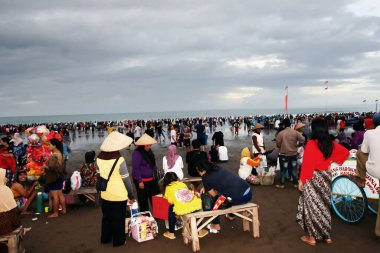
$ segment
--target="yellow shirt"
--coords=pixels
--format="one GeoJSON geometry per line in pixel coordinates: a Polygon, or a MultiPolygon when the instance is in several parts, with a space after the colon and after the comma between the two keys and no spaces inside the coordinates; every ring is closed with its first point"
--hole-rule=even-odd
{"type": "MultiPolygon", "coordinates": [[[[106,191],[101,191],[101,198],[105,200],[112,201],[124,201],[128,199],[128,192],[123,182],[122,177],[120,174],[120,168],[121,164],[125,161],[123,157],[120,157],[108,182],[106,191]]],[[[113,165],[116,159],[108,160],[103,160],[98,158],[97,163],[101,177],[107,179],[113,165]]],[[[124,174],[123,177],[127,177],[124,174]]]]}
{"type": "Polygon", "coordinates": [[[178,215],[182,215],[190,213],[202,209],[202,204],[201,199],[194,195],[194,193],[188,189],[188,187],[183,183],[179,181],[176,181],[169,184],[166,188],[164,197],[167,199],[170,204],[174,204],[173,212],[178,215]]]}

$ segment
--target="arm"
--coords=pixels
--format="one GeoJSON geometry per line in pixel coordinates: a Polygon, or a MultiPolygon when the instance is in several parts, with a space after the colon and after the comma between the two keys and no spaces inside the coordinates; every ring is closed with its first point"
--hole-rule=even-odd
{"type": "Polygon", "coordinates": [[[306,182],[306,180],[310,179],[314,176],[313,175],[315,168],[316,163],[315,154],[317,151],[314,143],[310,142],[309,141],[305,149],[302,165],[300,173],[300,180],[304,185],[306,182]]]}
{"type": "Polygon", "coordinates": [[[247,160],[247,164],[253,167],[256,167],[260,165],[260,156],[257,156],[257,157],[253,159],[249,159],[247,160]]]}
{"type": "Polygon", "coordinates": [[[142,157],[141,156],[139,152],[140,151],[135,150],[132,154],[132,171],[133,177],[138,181],[136,182],[141,183],[142,181],[142,179],[140,171],[140,165],[142,157]]]}
{"type": "Polygon", "coordinates": [[[305,143],[305,138],[301,133],[297,132],[297,140],[301,143],[305,143]]]}
{"type": "Polygon", "coordinates": [[[276,146],[280,149],[282,142],[282,132],[280,132],[276,137],[276,146]]]}
{"type": "Polygon", "coordinates": [[[119,171],[124,184],[126,189],[127,189],[128,193],[128,197],[130,200],[134,198],[132,185],[130,180],[128,171],[127,166],[125,162],[125,160],[121,165],[119,171]]]}

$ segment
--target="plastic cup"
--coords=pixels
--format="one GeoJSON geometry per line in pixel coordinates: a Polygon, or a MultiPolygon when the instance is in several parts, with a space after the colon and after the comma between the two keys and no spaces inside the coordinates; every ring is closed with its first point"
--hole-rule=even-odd
{"type": "Polygon", "coordinates": [[[44,206],[45,213],[48,213],[49,211],[49,207],[47,205],[45,208],[44,206]]]}

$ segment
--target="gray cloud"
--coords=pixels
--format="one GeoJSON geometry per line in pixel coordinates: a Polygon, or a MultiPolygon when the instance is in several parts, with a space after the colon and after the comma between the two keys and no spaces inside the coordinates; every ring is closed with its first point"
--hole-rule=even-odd
{"type": "Polygon", "coordinates": [[[359,106],[363,98],[372,101],[380,97],[378,68],[380,61],[380,4],[373,1],[285,1],[277,0],[268,2],[258,1],[41,1],[0,1],[0,103],[8,105],[0,108],[0,116],[52,114],[63,114],[184,110],[283,107],[284,86],[289,85],[290,105],[296,107],[314,107],[320,105],[324,97],[323,93],[324,81],[329,80],[330,106],[359,106]]]}

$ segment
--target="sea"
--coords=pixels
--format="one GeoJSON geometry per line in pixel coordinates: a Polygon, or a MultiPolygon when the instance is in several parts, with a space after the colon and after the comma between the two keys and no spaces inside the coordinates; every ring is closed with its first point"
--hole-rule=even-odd
{"type": "Polygon", "coordinates": [[[186,118],[209,117],[229,117],[263,115],[294,114],[328,113],[335,112],[358,112],[371,111],[362,106],[352,106],[350,107],[340,107],[328,108],[324,107],[306,108],[289,108],[288,113],[283,109],[276,108],[272,109],[264,108],[240,109],[216,110],[205,110],[183,111],[150,112],[120,113],[87,114],[57,115],[20,116],[0,117],[0,125],[9,124],[19,124],[42,123],[76,122],[105,121],[138,120],[136,119],[145,120],[151,120],[169,118],[186,118]]]}

